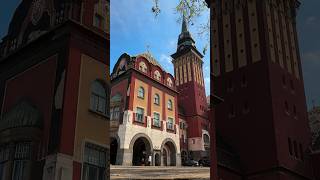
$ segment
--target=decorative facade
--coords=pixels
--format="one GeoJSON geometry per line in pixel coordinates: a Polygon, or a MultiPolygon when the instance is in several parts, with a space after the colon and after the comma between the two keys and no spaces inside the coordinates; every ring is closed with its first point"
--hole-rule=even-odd
{"type": "Polygon", "coordinates": [[[111,93],[111,148],[111,164],[124,165],[140,165],[169,166],[181,164],[180,153],[179,124],[177,104],[177,98],[178,94],[174,81],[174,77],[170,74],[164,71],[160,64],[152,57],[150,53],[144,53],[131,57],[126,54],[121,55],[111,74],[111,82],[112,86],[111,93]]]}
{"type": "Polygon", "coordinates": [[[114,67],[111,77],[111,138],[111,164],[122,165],[178,166],[188,159],[192,159],[197,160],[209,157],[210,141],[208,115],[208,107],[205,92],[202,68],[202,56],[195,47],[194,42],[188,30],[185,19],[183,19],[182,28],[182,32],[179,38],[177,52],[172,55],[175,72],[175,77],[164,71],[160,64],[155,60],[149,52],[130,57],[128,54],[121,55],[114,67]]]}
{"type": "Polygon", "coordinates": [[[268,179],[319,179],[319,164],[314,157],[320,158],[315,152],[310,152],[311,142],[311,136],[308,121],[304,88],[298,44],[296,25],[296,15],[300,2],[296,0],[207,0],[211,13],[211,69],[212,89],[211,93],[223,98],[224,102],[214,107],[214,116],[212,120],[215,130],[217,146],[213,151],[217,156],[217,168],[212,168],[211,175],[215,179],[257,179],[261,180],[268,179]]]}
{"type": "Polygon", "coordinates": [[[74,1],[44,0],[35,0],[31,1],[23,0],[17,8],[9,27],[8,33],[2,40],[0,47],[0,160],[0,179],[25,180],[86,180],[97,179],[101,180],[108,179],[109,139],[109,98],[110,88],[108,71],[109,45],[109,27],[106,25],[108,21],[109,1],[102,0],[74,1]]]}

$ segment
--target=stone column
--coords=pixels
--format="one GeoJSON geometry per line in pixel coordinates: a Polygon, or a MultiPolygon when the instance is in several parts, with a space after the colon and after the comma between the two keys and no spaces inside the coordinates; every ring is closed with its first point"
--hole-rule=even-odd
{"type": "Polygon", "coordinates": [[[132,160],[133,152],[129,149],[123,149],[122,164],[124,166],[132,166],[132,160]]]}

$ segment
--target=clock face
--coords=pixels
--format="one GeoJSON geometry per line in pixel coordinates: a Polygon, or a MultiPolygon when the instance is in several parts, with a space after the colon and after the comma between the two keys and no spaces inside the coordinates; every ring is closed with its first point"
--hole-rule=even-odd
{"type": "Polygon", "coordinates": [[[44,4],[43,0],[33,0],[32,5],[32,10],[31,19],[33,24],[36,25],[38,23],[42,16],[44,9],[44,4]]]}

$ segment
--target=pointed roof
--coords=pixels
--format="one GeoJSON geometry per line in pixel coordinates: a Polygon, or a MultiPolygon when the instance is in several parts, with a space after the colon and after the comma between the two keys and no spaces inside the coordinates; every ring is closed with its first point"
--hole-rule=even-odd
{"type": "Polygon", "coordinates": [[[188,29],[186,20],[184,15],[183,14],[182,27],[181,33],[186,32],[188,32],[188,29]]]}
{"type": "Polygon", "coordinates": [[[174,59],[178,56],[182,54],[183,54],[191,49],[192,49],[202,58],[203,56],[197,49],[195,45],[195,43],[194,39],[193,39],[191,34],[188,29],[188,22],[185,16],[183,14],[182,18],[182,21],[181,32],[178,38],[177,49],[175,54],[171,55],[174,59]]]}

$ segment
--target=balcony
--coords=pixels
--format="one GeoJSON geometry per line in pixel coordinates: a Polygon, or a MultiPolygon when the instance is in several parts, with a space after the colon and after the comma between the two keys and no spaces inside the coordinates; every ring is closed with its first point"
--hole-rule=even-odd
{"type": "Polygon", "coordinates": [[[163,129],[163,121],[161,121],[160,119],[159,124],[156,124],[153,117],[152,119],[151,117],[151,128],[154,129],[158,129],[162,131],[163,129]]]}
{"type": "Polygon", "coordinates": [[[168,132],[176,134],[176,128],[175,124],[172,124],[166,123],[166,127],[167,131],[168,132]]]}
{"type": "Polygon", "coordinates": [[[135,113],[133,113],[133,124],[139,125],[142,126],[147,127],[147,117],[143,115],[135,113]]]}

